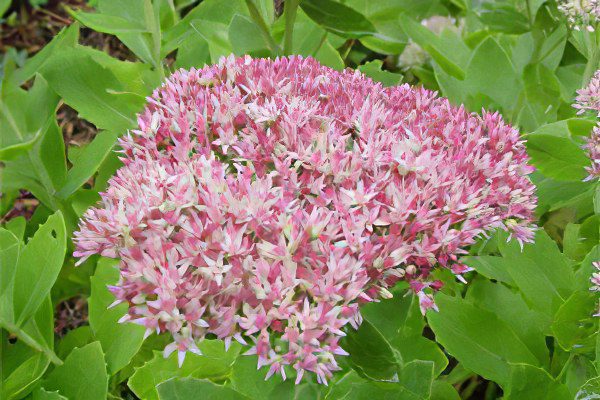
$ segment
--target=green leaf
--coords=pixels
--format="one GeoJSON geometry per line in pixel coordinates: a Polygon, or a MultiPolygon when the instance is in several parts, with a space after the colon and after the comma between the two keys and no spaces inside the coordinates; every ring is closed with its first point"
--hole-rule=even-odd
{"type": "Polygon", "coordinates": [[[42,388],[38,388],[37,390],[32,393],[32,400],[68,400],[67,398],[61,395],[60,395],[58,391],[54,391],[50,392],[42,388]]]}
{"type": "Polygon", "coordinates": [[[12,159],[32,148],[35,143],[46,131],[50,123],[53,119],[59,98],[53,91],[49,90],[48,85],[44,79],[37,79],[32,87],[28,92],[9,82],[4,82],[1,88],[0,96],[0,133],[0,160],[12,159]]]}
{"type": "Polygon", "coordinates": [[[436,340],[444,346],[446,350],[460,361],[464,367],[478,374],[487,379],[495,381],[504,387],[510,381],[510,368],[508,363],[529,363],[535,365],[540,364],[535,356],[507,324],[490,311],[484,310],[471,304],[467,301],[459,298],[454,298],[441,293],[434,298],[439,308],[439,312],[429,311],[427,315],[429,323],[436,336],[436,340]]]}
{"type": "Polygon", "coordinates": [[[599,230],[600,226],[600,216],[594,215],[584,220],[583,224],[574,224],[570,223],[566,226],[563,241],[563,252],[569,257],[574,260],[580,261],[584,259],[586,255],[590,252],[595,245],[600,242],[600,234],[599,230]]]}
{"type": "Polygon", "coordinates": [[[350,330],[347,335],[343,340],[341,345],[349,354],[348,359],[355,369],[360,373],[373,379],[384,380],[391,379],[397,372],[399,365],[397,361],[392,348],[384,336],[368,321],[364,320],[358,330],[350,330]]]}
{"type": "Polygon", "coordinates": [[[469,62],[466,72],[465,85],[467,89],[467,102],[469,102],[470,109],[477,110],[483,105],[501,107],[505,110],[511,109],[515,101],[515,93],[519,93],[522,85],[513,65],[507,53],[493,37],[487,37],[475,50],[469,62]],[[478,95],[484,95],[493,101],[492,105],[487,102],[480,102],[477,98],[478,95]],[[492,75],[496,79],[489,79],[492,75]]]}
{"type": "Polygon", "coordinates": [[[588,400],[597,399],[600,392],[600,377],[596,377],[589,380],[583,385],[576,395],[575,400],[588,400]]]}
{"type": "MultiPolygon", "coordinates": [[[[360,39],[361,44],[371,50],[384,54],[398,54],[402,52],[408,39],[402,28],[398,19],[398,15],[408,11],[411,6],[399,4],[404,0],[380,1],[351,0],[343,2],[348,6],[363,14],[374,26],[378,36],[367,36],[360,39]]],[[[426,8],[425,2],[419,2],[426,8]]],[[[411,12],[412,16],[419,17],[411,12]]]]}
{"type": "Polygon", "coordinates": [[[318,60],[322,64],[337,70],[343,70],[345,66],[344,62],[341,57],[339,53],[333,46],[327,38],[321,46],[318,51],[314,54],[314,58],[318,60]]]}
{"type": "Polygon", "coordinates": [[[69,14],[84,25],[96,31],[111,34],[142,32],[148,32],[147,28],[139,19],[131,20],[116,16],[99,13],[75,12],[69,10],[69,14]]]}
{"type": "Polygon", "coordinates": [[[90,326],[96,339],[101,343],[106,359],[109,374],[113,375],[127,365],[140,348],[144,339],[145,327],[131,323],[121,324],[117,321],[127,313],[128,307],[125,303],[112,308],[108,308],[115,300],[115,296],[108,291],[107,286],[117,283],[120,274],[115,267],[118,261],[110,259],[101,259],[98,263],[95,274],[91,279],[91,294],[88,300],[90,326]]]}
{"type": "Polygon", "coordinates": [[[28,59],[23,67],[14,72],[13,80],[19,85],[32,78],[44,65],[52,55],[60,51],[65,48],[74,47],[77,43],[79,35],[79,24],[76,23],[64,28],[47,44],[37,53],[32,57],[28,59]]]}
{"type": "Polygon", "coordinates": [[[462,400],[459,394],[456,390],[450,383],[439,380],[433,381],[431,395],[431,400],[462,400]]]}
{"type": "MultiPolygon", "coordinates": [[[[248,9],[243,0],[231,0],[227,2],[227,7],[223,7],[223,0],[204,0],[186,14],[184,18],[174,26],[163,33],[162,55],[164,56],[183,45],[182,44],[187,42],[187,46],[191,47],[194,41],[198,41],[196,30],[190,28],[192,21],[199,20],[223,24],[224,28],[224,32],[215,32],[215,34],[227,33],[227,28],[236,14],[249,16],[248,9]]],[[[200,63],[195,66],[200,66],[200,63]]]]}
{"type": "Polygon", "coordinates": [[[253,56],[270,56],[269,44],[266,42],[258,25],[249,18],[239,14],[234,16],[228,29],[228,39],[231,44],[234,54],[241,56],[242,55],[249,54],[253,56]]]}
{"type": "Polygon", "coordinates": [[[382,69],[384,63],[380,60],[374,60],[361,65],[358,69],[367,76],[371,78],[377,82],[381,82],[385,87],[391,86],[399,85],[402,79],[402,74],[393,73],[382,69]]]}
{"type": "Polygon", "coordinates": [[[52,88],[61,95],[65,102],[78,111],[81,117],[91,122],[99,128],[115,132],[125,132],[125,129],[136,127],[135,114],[141,110],[145,102],[144,98],[135,94],[127,93],[127,89],[112,71],[93,59],[90,54],[74,49],[65,49],[51,57],[42,69],[42,74],[52,88]],[[66,75],[70,79],[63,79],[66,75]]]}
{"type": "Polygon", "coordinates": [[[593,213],[593,203],[592,201],[594,188],[594,184],[590,182],[576,181],[560,181],[544,176],[538,172],[534,172],[531,176],[532,181],[536,187],[536,193],[538,197],[538,205],[536,213],[539,217],[547,212],[556,210],[566,207],[573,209],[581,216],[593,213]]]}
{"type": "Polygon", "coordinates": [[[72,167],[67,174],[65,183],[57,194],[58,197],[65,199],[71,195],[94,175],[101,165],[106,159],[116,144],[119,134],[107,131],[102,131],[96,135],[91,143],[85,147],[78,158],[74,162],[72,167]]]}
{"type": "Polygon", "coordinates": [[[274,398],[273,393],[278,385],[281,385],[281,378],[274,376],[265,381],[266,370],[257,370],[257,356],[251,356],[239,355],[234,363],[230,378],[232,388],[244,395],[256,400],[269,399],[274,398]]]}
{"type": "MultiPolygon", "coordinates": [[[[23,216],[19,216],[8,221],[5,225],[6,230],[10,231],[18,240],[23,240],[27,221],[23,216]]],[[[0,252],[3,248],[1,238],[0,240],[0,252]]]]}
{"type": "Polygon", "coordinates": [[[435,366],[434,373],[437,377],[448,365],[448,361],[438,344],[426,338],[422,334],[425,324],[424,318],[420,311],[418,298],[410,292],[396,288],[393,290],[394,298],[383,300],[377,303],[370,303],[362,306],[361,311],[363,318],[375,326],[389,342],[391,346],[399,352],[403,363],[419,360],[426,361],[433,361],[435,366]]]}
{"type": "Polygon", "coordinates": [[[549,322],[541,313],[531,310],[518,292],[512,290],[506,286],[501,284],[497,284],[485,279],[476,279],[470,283],[465,299],[470,301],[474,305],[489,311],[493,313],[510,327],[511,329],[536,357],[541,365],[545,366],[549,365],[550,358],[546,344],[544,332],[547,328],[549,322]]]}
{"type": "Polygon", "coordinates": [[[19,259],[15,273],[13,294],[14,312],[13,319],[17,325],[22,325],[29,317],[33,315],[49,293],[61,269],[66,250],[66,230],[62,214],[58,212],[48,218],[45,224],[41,226],[34,236],[26,245],[19,259]]]}
{"type": "Polygon", "coordinates": [[[186,377],[201,378],[223,378],[229,374],[241,347],[233,343],[229,351],[225,351],[223,342],[218,340],[205,340],[197,345],[204,355],[187,354],[184,363],[179,368],[176,353],[172,354],[169,358],[164,358],[162,352],[154,352],[154,358],[138,368],[128,381],[128,385],[137,396],[144,399],[158,399],[158,394],[156,390],[157,385],[172,378],[186,377]]]}
{"type": "MultiPolygon", "coordinates": [[[[98,11],[106,17],[115,16],[119,22],[121,18],[127,21],[129,26],[144,27],[144,32],[115,32],[116,36],[141,60],[151,65],[156,69],[162,69],[160,19],[159,10],[160,6],[160,2],[154,2],[154,8],[151,0],[128,0],[126,3],[119,0],[99,0],[98,11]]],[[[118,23],[112,23],[111,28],[115,29],[118,23]]]]}
{"type": "Polygon", "coordinates": [[[67,334],[58,341],[57,346],[56,352],[58,356],[62,359],[66,358],[75,348],[81,348],[90,343],[93,342],[93,335],[91,329],[89,325],[84,325],[75,329],[67,331],[67,334]]]}
{"type": "Polygon", "coordinates": [[[2,266],[0,269],[0,319],[11,321],[13,320],[13,293],[14,277],[16,272],[19,259],[24,246],[20,239],[12,232],[4,228],[0,228],[0,265],[2,266]]]}
{"type": "Polygon", "coordinates": [[[300,4],[303,11],[314,21],[328,31],[347,38],[358,38],[363,36],[376,34],[376,30],[372,23],[360,13],[349,7],[336,1],[330,0],[303,0],[300,4]]]}
{"type": "Polygon", "coordinates": [[[598,372],[593,362],[588,357],[588,355],[570,355],[566,364],[562,365],[561,373],[562,379],[558,378],[556,380],[561,380],[568,389],[572,397],[575,398],[580,389],[591,379],[598,377],[598,372]]]}
{"type": "Polygon", "coordinates": [[[10,0],[0,0],[0,17],[2,17],[6,12],[11,5],[12,1],[10,0]]]}
{"type": "Polygon", "coordinates": [[[552,124],[546,125],[531,134],[527,138],[527,149],[533,164],[537,168],[545,175],[560,181],[580,181],[587,176],[585,169],[589,164],[589,159],[579,144],[572,139],[567,121],[560,121],[552,124]]]}
{"type": "Polygon", "coordinates": [[[193,20],[190,24],[192,28],[202,39],[208,43],[209,50],[212,62],[216,63],[221,57],[227,56],[232,53],[233,50],[228,37],[228,26],[222,23],[205,20],[193,20]]]}
{"type": "Polygon", "coordinates": [[[462,41],[455,40],[450,36],[443,40],[421,24],[406,15],[400,15],[399,19],[402,28],[411,39],[429,53],[442,70],[450,76],[462,81],[465,77],[465,63],[469,50],[462,41]],[[452,46],[448,46],[451,42],[452,46]]]}
{"type": "Polygon", "coordinates": [[[514,286],[514,281],[508,271],[510,267],[507,260],[502,257],[496,256],[487,256],[468,256],[461,259],[462,262],[472,268],[485,277],[514,286]]]}
{"type": "Polygon", "coordinates": [[[430,398],[433,379],[433,375],[434,363],[431,361],[415,360],[403,365],[400,372],[399,383],[403,385],[406,389],[419,398],[428,399],[430,398]]]}
{"type": "Polygon", "coordinates": [[[597,304],[597,295],[588,291],[576,292],[558,309],[551,327],[553,333],[561,347],[567,351],[581,353],[586,353],[595,350],[598,323],[597,318],[593,317],[597,304]]]}
{"type": "Polygon", "coordinates": [[[103,400],[107,399],[108,378],[104,356],[101,346],[99,342],[93,342],[82,348],[77,348],[72,351],[66,359],[63,365],[56,367],[47,377],[42,383],[42,387],[48,391],[59,391],[60,394],[70,399],[103,400]]]}
{"type": "Polygon", "coordinates": [[[558,382],[544,370],[533,365],[521,364],[511,365],[510,383],[505,387],[505,399],[510,400],[532,399],[541,400],[567,400],[572,398],[566,386],[558,382]]]}
{"type": "Polygon", "coordinates": [[[248,400],[251,399],[228,387],[216,384],[210,381],[191,378],[187,378],[179,379],[175,378],[159,384],[157,388],[160,400],[190,400],[197,399],[200,392],[202,399],[211,400],[248,400]]]}
{"type": "Polygon", "coordinates": [[[533,309],[542,313],[551,319],[559,308],[573,292],[575,288],[575,282],[573,270],[568,259],[561,253],[556,244],[544,231],[539,230],[536,235],[534,244],[526,244],[522,251],[517,243],[512,242],[508,243],[500,243],[500,250],[510,266],[508,270],[515,283],[533,309]]]}
{"type": "Polygon", "coordinates": [[[351,371],[332,385],[330,390],[327,394],[326,399],[331,400],[341,399],[348,400],[380,399],[389,400],[394,400],[398,399],[407,400],[422,400],[426,398],[412,392],[402,384],[398,382],[379,382],[362,379],[355,371],[351,371]]]}
{"type": "Polygon", "coordinates": [[[502,4],[484,3],[484,7],[482,11],[479,15],[481,22],[486,25],[487,28],[494,31],[511,34],[520,34],[530,31],[529,22],[526,16],[517,10],[510,4],[502,4]]]}
{"type": "Polygon", "coordinates": [[[581,291],[585,291],[589,290],[590,286],[590,280],[593,273],[597,272],[597,270],[593,264],[593,262],[600,260],[600,245],[596,245],[585,257],[581,263],[579,269],[575,272],[576,290],[581,291]]]}
{"type": "Polygon", "coordinates": [[[3,378],[2,388],[0,392],[1,397],[8,400],[21,398],[27,394],[31,389],[31,388],[42,376],[49,364],[48,358],[43,353],[36,353],[22,363],[9,375],[3,378]]]}
{"type": "Polygon", "coordinates": [[[368,320],[385,338],[390,340],[399,335],[401,331],[408,334],[420,335],[425,325],[425,321],[419,309],[418,300],[406,287],[402,288],[398,286],[392,289],[393,298],[389,299],[384,299],[379,302],[368,303],[361,306],[361,314],[363,318],[368,320]]]}
{"type": "Polygon", "coordinates": [[[524,129],[528,131],[533,131],[543,124],[549,121],[556,121],[558,109],[561,103],[560,94],[560,85],[556,76],[553,72],[543,64],[533,64],[525,67],[523,75],[524,88],[515,111],[520,113],[515,121],[524,129]]]}

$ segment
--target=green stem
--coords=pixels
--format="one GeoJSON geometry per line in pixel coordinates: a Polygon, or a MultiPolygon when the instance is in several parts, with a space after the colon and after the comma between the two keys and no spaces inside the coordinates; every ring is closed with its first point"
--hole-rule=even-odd
{"type": "Polygon", "coordinates": [[[2,327],[15,335],[26,344],[34,349],[43,353],[47,356],[50,361],[57,365],[61,365],[64,363],[62,361],[51,349],[43,347],[36,341],[18,326],[12,323],[5,321],[0,321],[0,327],[2,327]]]}
{"type": "Polygon", "coordinates": [[[356,41],[355,39],[350,39],[345,43],[341,53],[341,57],[345,63],[348,56],[352,48],[356,41]]]}
{"type": "Polygon", "coordinates": [[[290,55],[292,51],[293,45],[293,35],[294,25],[297,13],[297,10],[300,0],[286,0],[284,4],[285,23],[284,46],[284,55],[290,55]]]}
{"type": "Polygon", "coordinates": [[[561,379],[563,375],[567,370],[568,367],[570,363],[573,359],[574,358],[574,354],[570,352],[569,357],[563,366],[558,376],[556,378],[555,377],[556,381],[562,380],[561,379]]]}
{"type": "Polygon", "coordinates": [[[281,55],[281,50],[275,41],[270,33],[269,29],[264,19],[258,10],[253,0],[245,0],[247,6],[250,14],[253,20],[258,26],[264,38],[267,42],[270,48],[271,52],[275,55],[281,55]]]}

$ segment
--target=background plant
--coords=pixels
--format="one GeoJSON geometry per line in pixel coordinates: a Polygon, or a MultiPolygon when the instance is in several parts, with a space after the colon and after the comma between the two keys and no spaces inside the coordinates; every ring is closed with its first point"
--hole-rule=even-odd
{"type": "Polygon", "coordinates": [[[50,3],[41,11],[24,2],[0,2],[3,18],[0,102],[0,216],[0,302],[2,398],[108,398],[188,399],[202,393],[209,398],[358,398],[455,399],[459,398],[560,399],[583,398],[600,392],[600,350],[595,295],[589,290],[594,261],[600,260],[600,197],[597,180],[583,182],[590,162],[583,147],[596,121],[596,115],[578,115],[572,105],[578,89],[584,87],[600,66],[599,30],[577,29],[553,1],[389,0],[287,0],[281,5],[268,0],[133,1],[97,0],[90,4],[80,2],[50,3]],[[233,346],[226,352],[221,341],[205,340],[201,348],[204,356],[188,355],[181,369],[174,355],[164,360],[160,351],[168,339],[156,335],[144,340],[142,327],[117,323],[126,306],[106,309],[114,299],[105,287],[119,278],[110,260],[93,258],[75,269],[71,238],[80,214],[93,204],[120,163],[114,150],[117,137],[135,126],[135,114],[141,110],[147,97],[173,69],[213,63],[230,53],[258,56],[302,54],[337,69],[352,67],[389,86],[404,82],[426,86],[472,111],[495,110],[523,132],[536,174],[539,231],[535,243],[522,249],[499,234],[477,244],[462,261],[476,270],[466,275],[469,285],[456,282],[451,274],[438,273],[446,287],[435,297],[441,311],[420,315],[417,299],[403,287],[396,287],[393,299],[363,307],[364,323],[357,332],[349,331],[343,347],[351,353],[329,388],[308,381],[298,386],[276,379],[264,382],[264,371],[256,371],[256,358],[239,355],[240,347],[233,346]],[[14,36],[3,36],[21,23],[35,21],[41,13],[54,22],[74,20],[42,48],[25,49],[14,36]],[[405,63],[407,50],[418,48],[419,62],[405,63]],[[443,27],[435,27],[435,16],[447,17],[443,27]]]}

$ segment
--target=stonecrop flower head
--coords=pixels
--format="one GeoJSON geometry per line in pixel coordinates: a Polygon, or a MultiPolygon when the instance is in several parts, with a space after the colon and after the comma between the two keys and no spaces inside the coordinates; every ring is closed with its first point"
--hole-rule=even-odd
{"type": "Polygon", "coordinates": [[[319,382],[326,383],[338,366],[335,355],[347,355],[339,343],[349,325],[355,328],[362,322],[358,304],[392,296],[389,290],[398,280],[407,280],[420,299],[423,310],[435,306],[430,293],[442,286],[429,275],[434,267],[446,267],[459,276],[470,269],[456,261],[466,247],[491,230],[502,228],[522,242],[532,240],[531,217],[536,203],[524,146],[517,131],[504,123],[498,114],[472,114],[427,90],[406,85],[387,89],[356,71],[334,71],[309,58],[254,59],[230,57],[204,69],[179,70],[154,92],[138,119],[139,128],[121,140],[123,167],[112,178],[99,206],[87,211],[75,235],[76,255],[83,260],[94,254],[120,259],[121,280],[111,290],[119,301],[130,305],[124,320],[141,324],[151,332],[169,332],[175,341],[165,349],[165,356],[176,350],[182,363],[187,351],[199,353],[197,343],[208,335],[231,343],[232,339],[252,347],[246,353],[258,355],[258,365],[285,376],[285,367],[296,369],[297,383],[306,371],[315,373],[319,382]]]}
{"type": "Polygon", "coordinates": [[[600,21],[600,0],[559,0],[558,4],[558,8],[565,16],[569,24],[573,29],[578,30],[585,29],[593,32],[600,21]]]}
{"type": "Polygon", "coordinates": [[[572,107],[578,109],[578,116],[587,112],[593,112],[598,121],[586,143],[585,148],[591,161],[591,165],[585,169],[589,172],[589,176],[584,180],[588,181],[600,178],[600,70],[597,70],[586,88],[578,90],[576,100],[572,107]]]}

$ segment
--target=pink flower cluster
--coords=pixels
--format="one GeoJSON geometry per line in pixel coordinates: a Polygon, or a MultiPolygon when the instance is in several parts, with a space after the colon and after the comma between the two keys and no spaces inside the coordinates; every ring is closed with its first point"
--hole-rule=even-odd
{"type": "Polygon", "coordinates": [[[498,114],[473,115],[424,89],[405,86],[386,88],[355,71],[336,72],[311,59],[292,57],[274,60],[230,57],[204,69],[175,72],[151,97],[138,119],[139,129],[121,140],[124,166],[113,177],[99,207],[87,211],[75,236],[76,256],[86,258],[94,254],[120,259],[121,279],[110,291],[130,308],[124,319],[146,326],[149,332],[169,332],[175,341],[165,349],[166,355],[178,350],[181,363],[187,351],[199,353],[197,343],[207,336],[252,345],[247,354],[257,354],[259,366],[269,365],[268,376],[292,367],[299,382],[305,371],[312,371],[323,384],[338,367],[335,356],[348,354],[339,346],[348,324],[355,328],[362,322],[358,304],[392,296],[388,289],[401,279],[408,280],[425,308],[435,307],[430,294],[441,286],[429,276],[434,267],[447,267],[458,276],[469,269],[456,260],[479,237],[497,228],[505,229],[521,242],[532,240],[531,217],[536,202],[524,145],[515,129],[505,124],[498,114]]]}
{"type": "Polygon", "coordinates": [[[598,117],[599,121],[589,137],[585,146],[591,161],[591,166],[586,168],[589,174],[585,180],[587,181],[600,178],[600,70],[597,70],[587,87],[577,91],[578,95],[575,104],[572,106],[578,110],[578,116],[588,111],[592,112],[598,117]]]}

